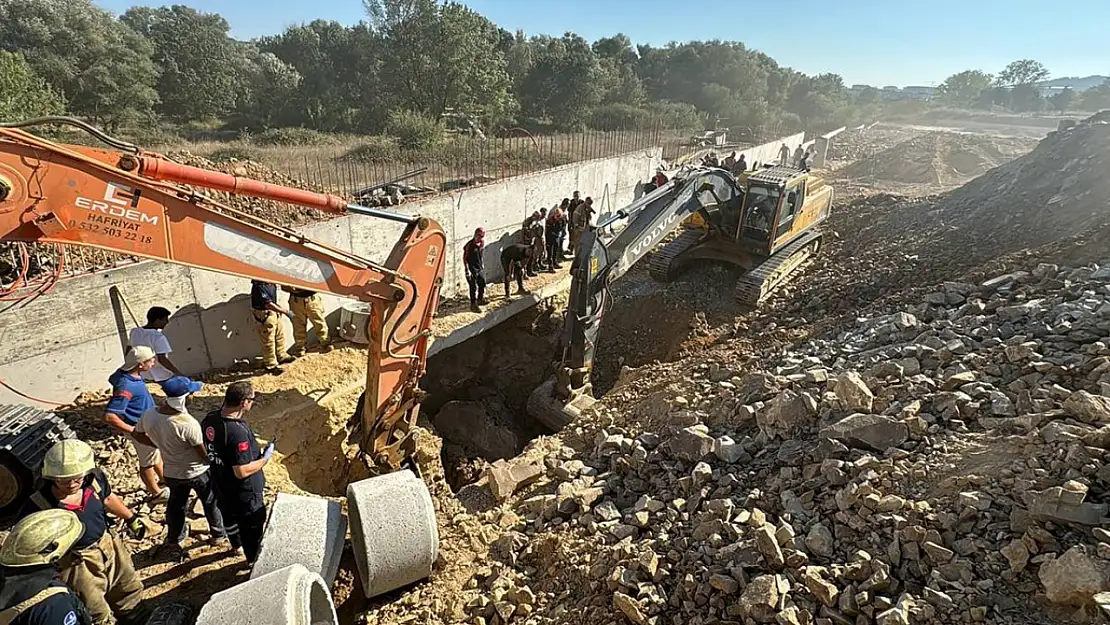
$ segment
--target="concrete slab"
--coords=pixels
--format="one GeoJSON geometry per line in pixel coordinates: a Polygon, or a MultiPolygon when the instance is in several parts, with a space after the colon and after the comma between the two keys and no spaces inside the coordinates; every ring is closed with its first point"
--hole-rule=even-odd
{"type": "Polygon", "coordinates": [[[410,471],[405,470],[364,480],[349,485],[347,491],[353,548],[365,595],[370,598],[421,580],[429,576],[438,554],[438,531],[432,499],[425,483],[410,471]]]}
{"type": "Polygon", "coordinates": [[[248,581],[216,594],[203,606],[197,619],[197,625],[338,625],[338,620],[330,590],[321,577],[300,565],[295,564],[288,567],[248,581]]]}
{"type": "Polygon", "coordinates": [[[279,493],[274,501],[264,536],[260,553],[251,573],[251,580],[295,564],[299,564],[320,575],[329,587],[334,581],[345,541],[347,524],[339,503],[322,498],[279,493]]]}

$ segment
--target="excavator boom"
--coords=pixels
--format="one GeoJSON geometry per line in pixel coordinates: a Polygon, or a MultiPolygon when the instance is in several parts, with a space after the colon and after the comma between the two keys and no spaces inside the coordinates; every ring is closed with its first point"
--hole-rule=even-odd
{"type": "Polygon", "coordinates": [[[554,378],[537,388],[529,398],[529,413],[552,429],[558,429],[570,422],[592,401],[591,371],[602,321],[612,302],[609,287],[652,250],[666,235],[680,226],[685,218],[703,209],[702,193],[715,193],[721,196],[730,195],[737,187],[730,174],[717,168],[696,168],[680,174],[581,235],[571,268],[572,280],[561,342],[561,360],[557,364],[554,378]],[[606,236],[606,232],[622,220],[627,225],[614,236],[606,236]]]}
{"type": "MultiPolygon", "coordinates": [[[[416,421],[420,392],[417,385],[424,372],[431,320],[437,308],[444,267],[445,233],[435,221],[351,204],[338,196],[296,189],[183,165],[135,148],[120,152],[56,143],[10,126],[23,124],[0,124],[0,241],[35,242],[85,246],[360,300],[370,304],[367,390],[355,429],[360,435],[360,451],[375,465],[387,470],[398,468],[411,452],[410,428],[416,421]],[[403,233],[383,264],[304,237],[295,231],[252,216],[179,185],[183,184],[280,201],[336,213],[356,213],[405,223],[403,233]]],[[[53,118],[47,121],[89,128],[76,120],[53,118]]]]}

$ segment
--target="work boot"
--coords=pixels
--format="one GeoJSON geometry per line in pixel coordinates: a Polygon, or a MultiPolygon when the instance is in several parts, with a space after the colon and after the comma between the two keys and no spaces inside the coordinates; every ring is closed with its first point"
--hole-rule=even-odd
{"type": "Polygon", "coordinates": [[[529,270],[526,272],[526,276],[530,278],[537,277],[538,274],[534,271],[533,270],[529,270]]]}
{"type": "Polygon", "coordinates": [[[294,347],[288,351],[288,356],[292,359],[300,358],[305,355],[306,349],[299,347],[294,347]]]}
{"type": "Polygon", "coordinates": [[[329,353],[333,351],[334,351],[334,346],[332,344],[328,343],[323,345],[320,348],[321,353],[329,353]]]}
{"type": "Polygon", "coordinates": [[[280,375],[284,373],[284,369],[278,366],[273,366],[271,367],[267,367],[265,371],[272,375],[280,375]]]}
{"type": "Polygon", "coordinates": [[[476,313],[481,312],[481,310],[480,306],[476,303],[471,303],[470,307],[470,311],[476,313]]]}
{"type": "Polygon", "coordinates": [[[293,362],[300,356],[295,356],[291,354],[287,354],[283,356],[278,359],[279,364],[288,364],[293,362]]]}
{"type": "Polygon", "coordinates": [[[487,299],[483,296],[478,301],[478,305],[483,306],[488,304],[488,303],[487,299]]]}
{"type": "Polygon", "coordinates": [[[523,287],[519,287],[516,292],[517,295],[524,295],[529,293],[529,291],[523,287]]]}

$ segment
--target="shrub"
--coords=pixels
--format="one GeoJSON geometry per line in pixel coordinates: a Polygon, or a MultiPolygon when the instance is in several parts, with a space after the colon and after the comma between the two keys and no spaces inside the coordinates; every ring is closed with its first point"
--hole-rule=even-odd
{"type": "Polygon", "coordinates": [[[391,137],[369,137],[364,142],[351,149],[339,158],[339,160],[350,161],[362,163],[378,163],[395,161],[398,157],[400,151],[396,141],[391,137]]]}
{"type": "Polygon", "coordinates": [[[412,111],[399,110],[390,113],[386,126],[386,133],[395,138],[398,146],[403,150],[412,151],[426,150],[436,146],[444,139],[444,128],[439,122],[424,114],[412,111]]]}
{"type": "Polygon", "coordinates": [[[234,160],[252,160],[256,161],[260,160],[260,153],[258,149],[242,143],[233,143],[215,150],[211,153],[207,155],[208,159],[214,162],[224,162],[234,160]]]}
{"type": "Polygon", "coordinates": [[[262,146],[287,146],[291,147],[336,145],[341,143],[341,138],[335,135],[301,127],[287,127],[285,128],[273,128],[263,131],[253,138],[253,143],[262,146]]]}
{"type": "Polygon", "coordinates": [[[599,107],[593,110],[591,115],[590,126],[595,129],[606,131],[629,130],[647,128],[651,126],[653,120],[652,115],[648,110],[626,104],[617,103],[599,107]]]}
{"type": "Polygon", "coordinates": [[[702,116],[694,106],[687,103],[664,101],[656,101],[648,104],[647,108],[654,118],[660,121],[665,128],[682,129],[701,129],[703,125],[702,116]]]}

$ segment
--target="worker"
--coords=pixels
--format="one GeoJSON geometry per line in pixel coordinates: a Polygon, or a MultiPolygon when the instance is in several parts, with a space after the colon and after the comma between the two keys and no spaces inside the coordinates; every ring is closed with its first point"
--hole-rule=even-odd
{"type": "Polygon", "coordinates": [[[654,182],[657,188],[662,186],[668,182],[668,178],[664,172],[663,168],[658,168],[654,178],[654,182]]]}
{"type": "Polygon", "coordinates": [[[779,153],[779,165],[785,166],[789,164],[790,160],[789,161],[791,152],[787,144],[784,142],[780,148],[779,153]]]}
{"type": "Polygon", "coordinates": [[[734,174],[739,174],[744,172],[748,170],[748,166],[746,160],[746,155],[740,154],[739,158],[736,162],[732,170],[734,174]]]}
{"type": "Polygon", "coordinates": [[[558,256],[559,260],[565,260],[569,257],[566,249],[567,227],[569,224],[569,212],[572,198],[564,198],[560,204],[560,209],[563,223],[563,227],[558,233],[557,241],[558,256]]]}
{"type": "Polygon", "coordinates": [[[592,215],[596,212],[593,207],[592,197],[587,197],[584,201],[578,208],[574,216],[570,221],[570,251],[572,256],[576,254],[578,243],[582,234],[590,225],[592,215]]]}
{"type": "Polygon", "coordinates": [[[131,436],[135,425],[146,411],[154,406],[154,401],[142,376],[156,364],[156,354],[150,347],[139,345],[129,350],[125,355],[124,365],[113,373],[108,380],[112,387],[112,395],[105,409],[104,420],[107,424],[125,435],[134,448],[137,458],[140,478],[148,494],[157,501],[168,501],[169,492],[158,484],[163,479],[163,465],[157,448],[142,444],[131,436]]]}
{"type": "Polygon", "coordinates": [[[574,213],[583,202],[579,191],[575,190],[566,206],[562,207],[567,218],[568,222],[573,221],[573,217],[574,213]]]}
{"type": "Polygon", "coordinates": [[[528,246],[532,249],[532,253],[525,268],[525,273],[527,277],[536,277],[539,268],[538,265],[537,251],[543,248],[543,226],[540,222],[537,229],[537,224],[541,219],[541,215],[539,211],[535,211],[526,218],[522,226],[522,243],[528,246]]]}
{"type": "Polygon", "coordinates": [[[166,510],[167,533],[162,548],[172,559],[183,560],[189,556],[182,546],[187,536],[186,517],[191,493],[195,492],[201,503],[209,526],[213,544],[226,538],[221,512],[217,506],[216,496],[209,473],[206,450],[199,422],[187,410],[186,404],[188,396],[200,390],[201,384],[177,376],[163,386],[167,396],[163,405],[147,411],[137,424],[134,435],[136,439],[159,449],[163,457],[165,477],[170,492],[166,510]]]}
{"type": "Polygon", "coordinates": [[[60,564],[84,532],[82,522],[74,512],[61,509],[49,509],[32,513],[17,523],[6,536],[0,548],[0,575],[3,581],[0,590],[0,623],[15,625],[92,625],[92,618],[76,594],[57,578],[60,564]]]}
{"type": "Polygon", "coordinates": [[[43,460],[42,473],[45,484],[31,496],[20,511],[19,518],[24,519],[41,510],[62,509],[74,512],[83,524],[83,533],[73,546],[74,556],[63,560],[60,579],[71,588],[85,605],[95,624],[109,623],[114,616],[116,623],[125,625],[145,623],[146,614],[142,599],[143,585],[135,571],[131,556],[125,544],[111,527],[108,512],[123,520],[125,530],[130,537],[140,541],[146,534],[146,526],[139,514],[130,510],[113,490],[105,474],[95,466],[93,449],[84,441],[67,439],[54,444],[47,452],[43,460]]]}
{"type": "Polygon", "coordinates": [[[484,243],[485,231],[480,227],[475,230],[472,239],[463,246],[463,264],[465,275],[469,288],[470,309],[474,312],[480,312],[480,306],[486,304],[485,293],[486,282],[484,275],[484,243]]]}
{"type": "Polygon", "coordinates": [[[797,168],[808,172],[811,170],[812,162],[814,154],[811,149],[807,148],[802,157],[797,168]]]}
{"type": "Polygon", "coordinates": [[[555,208],[548,217],[545,226],[545,232],[548,262],[547,271],[553,273],[557,270],[561,269],[560,260],[562,260],[561,235],[564,235],[566,231],[566,220],[561,209],[555,208]]]}
{"type": "Polygon", "coordinates": [[[151,348],[156,355],[156,362],[150,370],[143,373],[142,379],[159,383],[163,382],[175,376],[184,376],[180,369],[171,361],[168,355],[172,352],[172,348],[163,331],[168,324],[171,316],[170,310],[160,306],[153,306],[146,312],[146,325],[131,329],[129,333],[129,350],[141,345],[151,348]]]}
{"type": "Polygon", "coordinates": [[[793,153],[793,159],[794,167],[800,169],[802,166],[802,160],[804,157],[805,151],[800,143],[793,153]]]}
{"type": "Polygon", "coordinates": [[[250,294],[252,313],[259,342],[263,366],[266,371],[275,375],[283,374],[283,369],[278,365],[291,363],[295,359],[286,353],[284,328],[279,315],[283,315],[293,320],[292,312],[278,305],[277,284],[252,280],[250,294]]]}
{"type": "Polygon", "coordinates": [[[729,156],[724,159],[722,166],[726,169],[731,171],[734,167],[736,162],[737,154],[734,150],[729,156]]]}
{"type": "Polygon", "coordinates": [[[333,347],[329,343],[329,330],[325,315],[322,297],[316,292],[303,289],[288,289],[290,294],[288,303],[293,327],[294,343],[290,351],[290,356],[295,358],[304,355],[307,349],[309,322],[316,335],[320,350],[326,353],[332,351],[333,347]]]}
{"type": "Polygon", "coordinates": [[[207,455],[227,537],[233,549],[242,548],[247,562],[253,565],[259,553],[266,516],[266,508],[263,498],[265,483],[263,469],[272,457],[275,445],[272,440],[261,451],[254,432],[244,418],[254,404],[255,392],[249,381],[233,382],[227,389],[222,407],[208,414],[201,423],[207,455]]]}
{"type": "Polygon", "coordinates": [[[531,260],[533,248],[529,245],[521,244],[511,244],[503,247],[500,256],[501,264],[504,274],[504,282],[505,298],[509,299],[510,281],[515,278],[518,285],[517,294],[524,294],[528,292],[524,287],[523,283],[524,269],[531,260]]]}

